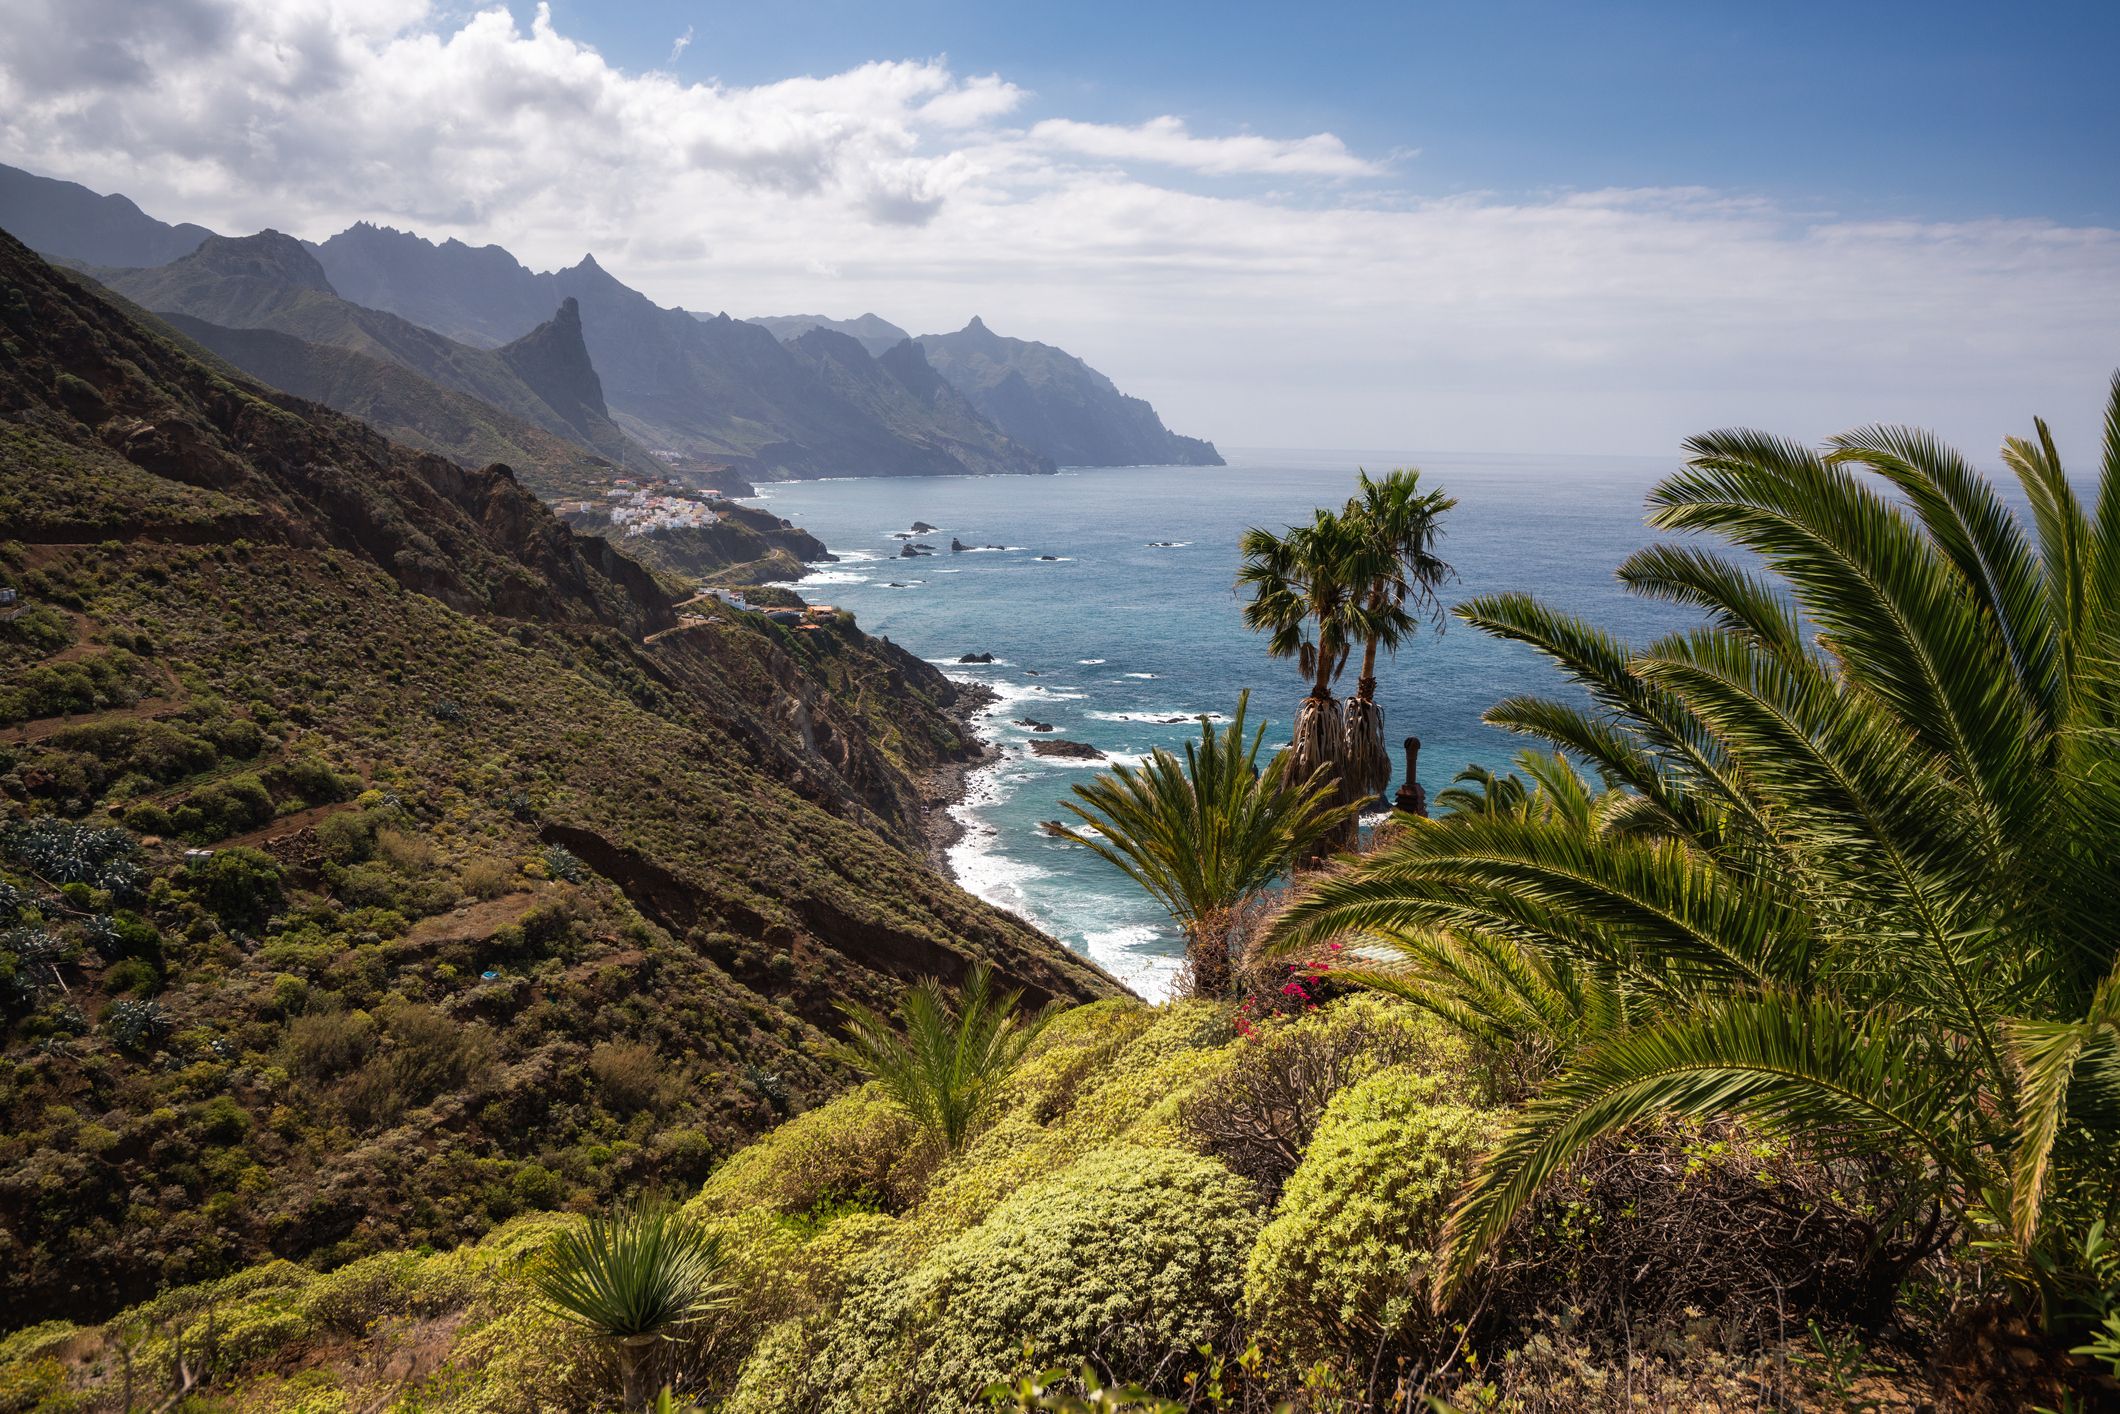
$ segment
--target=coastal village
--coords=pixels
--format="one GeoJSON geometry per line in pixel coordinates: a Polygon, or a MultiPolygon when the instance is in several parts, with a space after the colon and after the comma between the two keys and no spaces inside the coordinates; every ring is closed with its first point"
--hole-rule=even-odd
{"type": "Polygon", "coordinates": [[[711,527],[725,515],[731,503],[717,490],[688,488],[670,478],[613,477],[602,499],[579,499],[564,501],[557,506],[561,518],[573,523],[603,518],[619,533],[631,537],[660,531],[711,527]]]}

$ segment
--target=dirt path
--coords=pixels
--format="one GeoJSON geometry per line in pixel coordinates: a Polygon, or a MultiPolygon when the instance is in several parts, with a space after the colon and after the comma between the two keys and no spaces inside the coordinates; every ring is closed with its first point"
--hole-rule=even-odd
{"type": "Polygon", "coordinates": [[[40,742],[71,728],[88,727],[126,721],[148,720],[175,714],[187,707],[188,701],[180,698],[148,698],[130,707],[56,718],[44,718],[0,730],[0,739],[10,739],[23,745],[40,742]]]}
{"type": "Polygon", "coordinates": [[[355,802],[341,802],[311,807],[275,819],[272,823],[257,830],[218,842],[214,848],[226,848],[238,846],[258,846],[270,841],[290,836],[313,826],[329,816],[357,808],[355,802]]]}

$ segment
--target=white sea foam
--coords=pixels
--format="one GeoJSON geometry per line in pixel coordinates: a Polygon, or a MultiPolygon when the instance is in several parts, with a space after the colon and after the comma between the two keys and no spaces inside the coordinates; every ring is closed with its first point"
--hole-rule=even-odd
{"type": "Polygon", "coordinates": [[[856,585],[870,583],[873,576],[850,570],[834,570],[813,571],[794,583],[798,586],[856,585]]]}
{"type": "Polygon", "coordinates": [[[1085,714],[1091,719],[1116,722],[1164,725],[1192,725],[1203,714],[1210,722],[1219,724],[1230,720],[1219,712],[1200,713],[1175,709],[1162,710],[1114,711],[1091,711],[1085,714]]]}
{"type": "Polygon", "coordinates": [[[1123,675],[1126,679],[1149,680],[1157,679],[1160,675],[1148,672],[1130,672],[1123,675]]]}
{"type": "MultiPolygon", "coordinates": [[[[1066,770],[1104,770],[1116,765],[1138,767],[1148,758],[1144,752],[1109,751],[1101,758],[1084,758],[1038,755],[1026,747],[1022,759],[1042,767],[1066,770]]],[[[1052,739],[1041,734],[1040,739],[1052,739]]]]}
{"type": "Polygon", "coordinates": [[[1175,944],[1166,939],[1165,930],[1150,924],[1133,924],[1108,929],[1084,931],[1083,944],[1090,957],[1134,991],[1153,1003],[1168,1000],[1174,993],[1182,958],[1163,950],[1175,944]]]}
{"type": "Polygon", "coordinates": [[[1086,658],[1076,660],[1080,665],[1099,665],[1103,664],[1108,660],[1101,658],[1086,658]]]}

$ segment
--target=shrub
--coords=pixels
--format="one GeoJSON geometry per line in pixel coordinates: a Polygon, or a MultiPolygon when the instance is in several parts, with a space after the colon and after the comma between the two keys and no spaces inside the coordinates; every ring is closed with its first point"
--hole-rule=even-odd
{"type": "Polygon", "coordinates": [[[911,1119],[876,1086],[868,1084],[786,1122],[730,1157],[706,1182],[693,1206],[705,1212],[731,1212],[754,1206],[789,1215],[810,1211],[825,1201],[870,1193],[888,1202],[909,1200],[925,1166],[915,1152],[917,1131],[911,1119]]]}
{"type": "Polygon", "coordinates": [[[810,1378],[823,1408],[834,1411],[973,1409],[981,1389],[1015,1370],[1026,1342],[1057,1362],[1091,1361],[1120,1380],[1153,1379],[1175,1387],[1200,1346],[1223,1338],[1226,1315],[1240,1296],[1242,1260],[1258,1233],[1255,1189],[1210,1159],[1176,1150],[1114,1146],[1093,1152],[1004,1202],[983,1223],[948,1240],[917,1266],[872,1261],[850,1292],[810,1378]]]}
{"type": "Polygon", "coordinates": [[[375,845],[375,829],[372,821],[362,812],[345,812],[326,817],[315,827],[319,845],[326,859],[339,864],[355,864],[365,861],[372,855],[375,845]]]}
{"type": "Polygon", "coordinates": [[[1409,1007],[1373,996],[1354,996],[1293,1020],[1253,1025],[1230,1051],[1226,1070],[1179,1107],[1182,1123],[1196,1144],[1242,1176],[1252,1179],[1269,1199],[1276,1196],[1301,1161],[1312,1135],[1334,1096],[1356,1080],[1389,1066],[1432,1057],[1442,1042],[1435,1026],[1409,1007]]]}
{"type": "Polygon", "coordinates": [[[542,858],[547,877],[559,881],[578,884],[586,878],[588,873],[586,865],[574,854],[563,847],[554,845],[548,848],[542,858]]]}
{"type": "Polygon", "coordinates": [[[1443,1101],[1441,1080],[1397,1067],[1377,1073],[1334,1096],[1246,1265],[1245,1304],[1254,1329],[1299,1348],[1313,1345],[1368,1354],[1379,1341],[1395,1341],[1424,1309],[1434,1244],[1445,1210],[1474,1158],[1491,1144],[1496,1122],[1490,1112],[1443,1101]]]}
{"type": "Polygon", "coordinates": [[[313,1081],[326,1080],[345,1072],[366,1059],[376,1042],[373,1020],[365,1011],[317,1013],[298,1017],[289,1024],[281,1048],[281,1063],[294,1075],[313,1081]]]}
{"type": "Polygon", "coordinates": [[[597,1045],[591,1053],[589,1065],[603,1103],[614,1112],[623,1114],[658,1106],[663,1099],[666,1066],[654,1048],[637,1042],[608,1041],[597,1045]]]}
{"type": "Polygon", "coordinates": [[[282,877],[278,864],[271,856],[251,847],[238,847],[219,851],[194,870],[193,888],[204,904],[228,927],[258,932],[283,902],[282,877]]]}
{"type": "Polygon", "coordinates": [[[482,899],[496,898],[511,891],[516,884],[517,870],[506,860],[488,857],[474,860],[465,865],[460,877],[460,886],[465,894],[482,899]]]}
{"type": "Polygon", "coordinates": [[[377,853],[390,865],[401,873],[416,874],[431,870],[437,862],[437,853],[431,842],[423,838],[394,828],[385,827],[376,831],[375,844],[377,853]]]}

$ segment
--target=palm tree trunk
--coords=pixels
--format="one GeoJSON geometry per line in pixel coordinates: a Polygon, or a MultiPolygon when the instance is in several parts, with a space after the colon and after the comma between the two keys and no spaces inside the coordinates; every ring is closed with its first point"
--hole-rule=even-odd
{"type": "Polygon", "coordinates": [[[1223,910],[1215,910],[1193,922],[1187,931],[1187,961],[1191,994],[1197,997],[1217,999],[1227,996],[1231,990],[1232,972],[1229,951],[1229,917],[1223,910]]]}

